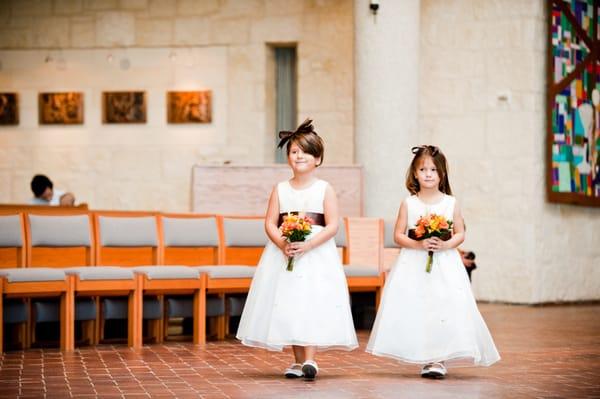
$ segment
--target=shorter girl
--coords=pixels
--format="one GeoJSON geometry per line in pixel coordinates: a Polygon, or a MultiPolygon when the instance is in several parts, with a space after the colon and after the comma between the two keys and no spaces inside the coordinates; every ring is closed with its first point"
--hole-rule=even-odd
{"type": "Polygon", "coordinates": [[[386,282],[381,303],[367,348],[373,355],[386,356],[410,363],[422,364],[421,375],[427,378],[443,378],[447,372],[445,366],[449,364],[470,364],[488,366],[499,360],[499,355],[487,327],[478,310],[457,248],[464,240],[464,222],[459,208],[451,194],[445,157],[436,146],[422,146],[413,148],[414,156],[406,177],[406,186],[412,195],[403,201],[400,207],[394,234],[395,242],[403,248],[386,282]],[[414,228],[419,219],[430,214],[441,215],[453,223],[453,235],[449,240],[443,241],[436,237],[417,241],[409,237],[408,230],[414,228]],[[428,251],[433,251],[433,263],[430,273],[426,272],[428,251]]]}
{"type": "Polygon", "coordinates": [[[280,351],[286,346],[292,346],[295,361],[283,374],[289,378],[314,379],[319,371],[315,358],[315,351],[335,348],[350,350],[358,346],[351,315],[347,282],[334,240],[338,227],[337,199],[333,188],[326,182],[315,177],[315,170],[322,163],[324,150],[322,140],[313,129],[312,120],[307,120],[293,132],[280,132],[280,147],[286,146],[288,161],[294,175],[290,180],[281,182],[273,189],[269,202],[265,222],[266,233],[270,239],[258,264],[241,318],[237,336],[245,345],[254,346],[280,351]],[[279,228],[283,216],[293,212],[304,213],[313,219],[312,230],[306,241],[287,243],[279,228]],[[288,257],[295,257],[292,271],[287,271],[288,257]]]}

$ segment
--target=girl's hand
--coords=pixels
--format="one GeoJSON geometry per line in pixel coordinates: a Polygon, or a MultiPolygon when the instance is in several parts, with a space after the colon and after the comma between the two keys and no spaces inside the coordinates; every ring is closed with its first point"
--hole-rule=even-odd
{"type": "Polygon", "coordinates": [[[284,241],[282,247],[281,245],[281,249],[285,256],[289,257],[293,257],[293,250],[292,243],[290,243],[286,241],[284,241]]]}
{"type": "Polygon", "coordinates": [[[433,237],[429,239],[430,243],[430,249],[428,250],[436,252],[448,249],[446,241],[444,241],[437,237],[433,237]]]}
{"type": "Polygon", "coordinates": [[[285,254],[291,257],[300,255],[306,252],[312,248],[310,242],[306,241],[301,241],[299,242],[295,242],[289,243],[287,247],[285,248],[289,251],[285,254]]]}
{"type": "Polygon", "coordinates": [[[427,251],[433,250],[434,245],[433,240],[432,238],[427,238],[429,239],[426,239],[419,241],[418,242],[422,248],[423,249],[427,251]]]}

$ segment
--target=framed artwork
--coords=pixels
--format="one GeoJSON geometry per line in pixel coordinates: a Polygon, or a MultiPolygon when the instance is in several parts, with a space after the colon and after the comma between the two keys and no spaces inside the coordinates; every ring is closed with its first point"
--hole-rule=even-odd
{"type": "Polygon", "coordinates": [[[103,123],[111,124],[130,123],[146,123],[146,93],[142,91],[124,91],[120,92],[102,92],[102,107],[103,123]]]}
{"type": "Polygon", "coordinates": [[[212,119],[212,91],[171,91],[167,93],[167,117],[168,123],[211,123],[212,119]]]}
{"type": "Polygon", "coordinates": [[[591,206],[600,206],[600,43],[598,37],[600,0],[551,0],[547,2],[549,9],[548,27],[547,84],[547,196],[550,202],[566,203],[591,206]]]}
{"type": "Polygon", "coordinates": [[[19,125],[18,100],[18,93],[0,93],[0,125],[19,125]]]}
{"type": "Polygon", "coordinates": [[[39,116],[39,124],[83,124],[83,93],[79,92],[62,92],[60,93],[40,93],[38,98],[39,116]]]}

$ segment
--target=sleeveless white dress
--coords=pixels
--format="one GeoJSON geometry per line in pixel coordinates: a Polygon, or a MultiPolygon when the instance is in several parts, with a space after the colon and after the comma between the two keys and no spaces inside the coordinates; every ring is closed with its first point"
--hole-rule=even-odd
{"type": "MultiPolygon", "coordinates": [[[[366,350],[375,355],[384,356],[410,363],[423,364],[442,361],[451,366],[470,365],[488,366],[498,361],[500,357],[485,323],[478,310],[462,260],[456,248],[434,253],[431,273],[425,273],[428,251],[403,248],[386,282],[376,320],[366,350]]],[[[432,213],[444,215],[448,220],[452,220],[454,212],[455,198],[446,194],[439,203],[431,205],[425,204],[416,195],[406,199],[408,213],[407,230],[414,227],[419,217],[432,213]]]]}
{"type": "MultiPolygon", "coordinates": [[[[293,271],[287,271],[287,258],[277,246],[269,241],[264,250],[256,270],[241,318],[237,334],[237,338],[245,345],[280,351],[286,346],[294,345],[303,346],[316,346],[318,350],[335,349],[352,350],[358,346],[350,308],[348,287],[342,264],[333,238],[294,259],[293,271]]],[[[277,190],[281,214],[294,211],[322,213],[325,191],[328,183],[322,180],[318,180],[309,187],[301,190],[293,189],[288,181],[278,183],[277,190]]],[[[308,241],[324,228],[314,225],[308,241]]]]}

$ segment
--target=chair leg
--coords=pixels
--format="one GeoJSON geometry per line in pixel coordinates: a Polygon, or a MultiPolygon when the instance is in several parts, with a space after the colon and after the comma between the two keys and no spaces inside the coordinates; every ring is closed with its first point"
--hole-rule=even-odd
{"type": "Polygon", "coordinates": [[[100,298],[98,298],[97,305],[97,310],[95,328],[95,333],[94,344],[96,345],[100,343],[100,341],[104,339],[105,321],[104,317],[102,316],[103,308],[100,298]]]}
{"type": "Polygon", "coordinates": [[[28,320],[27,322],[21,323],[17,326],[18,331],[17,336],[23,350],[28,349],[30,348],[29,331],[30,331],[31,325],[28,320]]]}
{"type": "Polygon", "coordinates": [[[97,321],[95,320],[87,320],[82,322],[82,332],[83,340],[88,342],[91,345],[95,345],[95,341],[96,329],[97,321]]]}
{"type": "Polygon", "coordinates": [[[137,273],[135,277],[136,283],[136,288],[129,294],[128,307],[128,345],[135,349],[141,349],[142,345],[142,323],[143,303],[142,280],[143,276],[137,273]]]}
{"type": "Polygon", "coordinates": [[[217,330],[217,339],[220,340],[224,340],[225,338],[226,324],[226,316],[224,315],[218,315],[220,316],[216,316],[217,330]]]}
{"type": "Polygon", "coordinates": [[[34,315],[32,308],[30,298],[27,301],[28,316],[26,324],[26,340],[27,344],[26,348],[28,349],[33,346],[36,342],[36,333],[35,329],[36,325],[33,321],[34,315]]]}
{"type": "Polygon", "coordinates": [[[206,298],[205,291],[201,289],[194,291],[194,297],[193,302],[194,306],[193,315],[193,343],[197,345],[202,345],[206,343],[206,298]]]}
{"type": "Polygon", "coordinates": [[[158,344],[163,342],[163,332],[161,327],[162,323],[162,317],[161,319],[153,320],[148,320],[149,333],[154,342],[158,344]]]}
{"type": "Polygon", "coordinates": [[[66,292],[61,295],[60,302],[60,344],[61,350],[68,351],[74,351],[74,313],[75,309],[74,300],[74,295],[72,289],[68,288],[66,292]]]}
{"type": "MultiPolygon", "coordinates": [[[[226,314],[217,316],[217,339],[220,340],[224,340],[226,336],[227,322],[227,309],[225,309],[225,313],[226,314]]],[[[219,294],[219,298],[223,299],[224,300],[225,299],[225,295],[223,294],[219,294]]]]}
{"type": "Polygon", "coordinates": [[[168,330],[168,318],[167,313],[165,307],[165,299],[164,295],[159,295],[158,297],[160,309],[162,309],[162,317],[155,321],[156,325],[155,329],[156,343],[162,343],[166,340],[168,333],[167,328],[168,330]]]}

